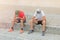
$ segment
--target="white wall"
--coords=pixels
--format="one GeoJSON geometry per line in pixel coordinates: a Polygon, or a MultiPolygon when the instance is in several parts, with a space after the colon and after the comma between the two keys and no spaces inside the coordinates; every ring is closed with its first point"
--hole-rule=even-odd
{"type": "Polygon", "coordinates": [[[48,7],[59,7],[60,9],[60,0],[0,0],[0,4],[4,4],[13,5],[18,5],[31,6],[35,6],[48,7]]]}
{"type": "Polygon", "coordinates": [[[33,7],[39,6],[38,7],[42,7],[43,10],[47,13],[60,13],[60,0],[0,0],[0,24],[1,22],[8,22],[8,23],[11,22],[12,18],[13,18],[13,14],[14,14],[14,12],[16,9],[21,9],[22,8],[21,6],[25,6],[23,8],[25,10],[25,9],[28,10],[28,7],[30,9],[29,11],[32,11],[32,9],[34,9],[33,7]],[[31,6],[29,7],[29,6],[31,6]],[[32,7],[30,8],[30,7],[32,7]],[[53,7],[53,8],[52,8],[53,7]],[[54,10],[54,11],[53,11],[54,10]]]}

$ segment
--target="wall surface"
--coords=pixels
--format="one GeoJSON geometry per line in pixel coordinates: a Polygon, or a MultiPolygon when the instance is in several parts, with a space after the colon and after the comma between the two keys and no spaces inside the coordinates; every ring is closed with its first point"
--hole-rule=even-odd
{"type": "MultiPolygon", "coordinates": [[[[13,19],[13,17],[15,10],[23,10],[25,12],[26,15],[34,13],[34,12],[36,8],[39,8],[42,9],[45,12],[45,14],[47,14],[48,16],[47,16],[48,18],[52,18],[53,17],[53,18],[58,19],[54,21],[53,19],[52,23],[56,22],[56,24],[59,24],[60,22],[59,20],[60,20],[60,18],[59,18],[60,16],[59,15],[60,15],[60,0],[0,0],[0,23],[11,23],[12,20],[13,19]],[[52,17],[50,17],[51,15],[50,14],[52,14],[52,17]],[[55,16],[53,16],[55,14],[55,16]],[[57,23],[56,21],[58,21],[57,23]],[[50,16],[49,15],[50,15],[50,16]]],[[[30,16],[31,17],[31,16],[30,16]]]]}
{"type": "Polygon", "coordinates": [[[0,4],[4,4],[13,5],[17,5],[30,6],[35,6],[48,7],[59,7],[60,9],[60,0],[0,0],[0,4]]]}

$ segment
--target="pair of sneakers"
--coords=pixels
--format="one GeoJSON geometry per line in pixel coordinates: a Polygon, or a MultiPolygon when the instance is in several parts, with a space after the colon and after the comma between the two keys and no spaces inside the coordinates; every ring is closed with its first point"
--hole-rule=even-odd
{"type": "MultiPolygon", "coordinates": [[[[14,30],[12,26],[9,30],[9,32],[15,31],[14,30]]],[[[34,30],[31,30],[27,33],[30,34],[34,32],[34,30]]],[[[23,33],[24,32],[23,28],[21,28],[20,33],[23,33]]]]}
{"type": "MultiPolygon", "coordinates": [[[[34,30],[31,30],[27,33],[30,34],[34,32],[34,30]]],[[[12,28],[10,28],[9,31],[10,32],[14,31],[14,29],[12,28]]],[[[24,32],[23,28],[21,28],[20,33],[23,33],[24,32]]],[[[42,36],[46,35],[45,34],[45,31],[42,31],[42,36]]]]}
{"type": "MultiPolygon", "coordinates": [[[[34,30],[31,30],[27,33],[30,34],[34,32],[34,30]]],[[[45,31],[42,31],[42,36],[46,35],[45,34],[45,31]]]]}
{"type": "MultiPolygon", "coordinates": [[[[9,31],[10,32],[14,31],[14,29],[12,28],[10,28],[9,31]]],[[[23,28],[21,28],[20,33],[23,33],[24,32],[23,28]]]]}

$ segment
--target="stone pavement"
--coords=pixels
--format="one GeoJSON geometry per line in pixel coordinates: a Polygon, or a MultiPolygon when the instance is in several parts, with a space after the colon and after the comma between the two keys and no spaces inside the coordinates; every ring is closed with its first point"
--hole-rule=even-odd
{"type": "MultiPolygon", "coordinates": [[[[45,34],[45,36],[41,36],[41,32],[35,32],[31,34],[26,34],[29,32],[27,31],[26,31],[22,34],[20,34],[18,30],[16,30],[12,32],[8,32],[8,29],[0,29],[0,40],[60,40],[60,34],[48,33],[45,34]]],[[[53,30],[53,32],[54,32],[54,31],[53,30]]]]}
{"type": "MultiPolygon", "coordinates": [[[[41,27],[38,25],[36,27],[39,29],[39,32],[37,32],[37,30],[35,30],[35,32],[31,34],[27,34],[29,29],[29,25],[26,25],[25,29],[24,28],[25,32],[22,34],[19,33],[19,30],[20,30],[20,25],[18,24],[15,25],[14,29],[16,30],[10,33],[10,32],[8,32],[8,28],[11,27],[11,23],[0,23],[0,40],[60,40],[60,14],[58,15],[57,14],[46,14],[47,15],[47,24],[48,26],[47,27],[46,33],[45,36],[41,36],[42,27],[41,27]],[[17,27],[18,26],[18,27],[17,27]]],[[[29,17],[29,14],[27,16],[28,17],[27,23],[31,19],[30,17],[33,15],[31,14],[31,16],[29,17]]],[[[27,24],[28,24],[28,23],[27,24]]]]}

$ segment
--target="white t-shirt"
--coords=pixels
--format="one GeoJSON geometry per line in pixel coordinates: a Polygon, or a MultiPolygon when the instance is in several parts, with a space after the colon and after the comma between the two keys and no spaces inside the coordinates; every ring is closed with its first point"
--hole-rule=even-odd
{"type": "Polygon", "coordinates": [[[38,15],[37,10],[34,15],[36,18],[36,19],[41,20],[42,20],[42,17],[46,15],[44,13],[41,9],[41,11],[38,15]]]}

